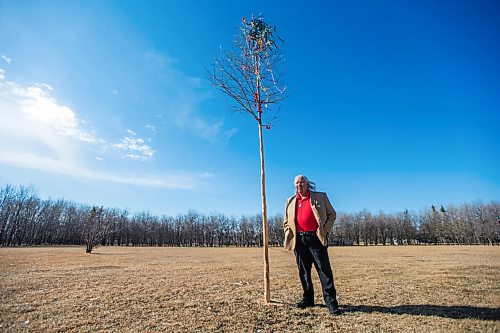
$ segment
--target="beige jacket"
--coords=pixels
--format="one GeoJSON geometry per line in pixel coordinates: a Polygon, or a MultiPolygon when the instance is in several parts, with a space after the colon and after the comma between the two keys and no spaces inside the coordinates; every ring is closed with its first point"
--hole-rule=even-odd
{"type": "MultiPolygon", "coordinates": [[[[328,243],[328,235],[331,233],[336,216],[336,213],[325,192],[316,192],[310,191],[310,199],[312,210],[318,224],[317,235],[319,239],[325,247],[328,243]]],[[[284,248],[289,251],[293,251],[295,249],[296,239],[296,217],[295,219],[296,194],[286,200],[283,226],[285,235],[284,244],[284,248]]]]}

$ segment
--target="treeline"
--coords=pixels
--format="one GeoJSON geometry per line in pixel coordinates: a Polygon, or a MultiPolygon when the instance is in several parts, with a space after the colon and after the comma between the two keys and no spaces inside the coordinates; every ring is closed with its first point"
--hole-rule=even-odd
{"type": "Polygon", "coordinates": [[[380,245],[433,244],[454,244],[461,245],[484,244],[490,245],[499,244],[500,240],[500,202],[494,202],[485,204],[479,202],[471,204],[465,204],[458,206],[438,207],[432,206],[416,214],[406,210],[400,213],[390,214],[380,213],[373,215],[368,211],[364,210],[360,212],[351,214],[339,214],[334,226],[333,243],[340,245],[380,245]]]}
{"type": "MultiPolygon", "coordinates": [[[[237,218],[215,213],[211,214],[203,214],[193,211],[175,217],[165,216],[159,217],[146,212],[131,214],[126,210],[112,208],[94,207],[78,204],[64,200],[43,200],[39,198],[34,187],[15,187],[7,185],[0,189],[0,245],[5,246],[38,245],[86,245],[89,253],[94,245],[148,246],[262,246],[262,220],[261,215],[244,216],[237,218]]],[[[283,238],[282,217],[278,215],[268,218],[270,245],[277,246],[282,244],[283,238]]]]}
{"type": "MultiPolygon", "coordinates": [[[[193,211],[173,217],[167,216],[159,217],[146,212],[131,214],[127,210],[99,207],[93,207],[62,200],[43,200],[38,197],[36,190],[32,187],[6,185],[0,189],[0,246],[45,245],[87,245],[87,252],[97,245],[138,246],[206,246],[210,247],[237,246],[245,247],[254,246],[262,246],[262,220],[260,214],[235,218],[216,213],[204,214],[193,211]]],[[[498,244],[500,240],[500,205],[497,201],[486,204],[478,203],[461,205],[457,207],[432,207],[417,214],[406,211],[397,214],[373,213],[366,211],[351,214],[339,213],[334,226],[334,231],[330,236],[330,243],[334,245],[380,245],[429,244],[498,244]]],[[[283,242],[282,215],[278,214],[268,218],[270,246],[281,246],[283,242]]]]}

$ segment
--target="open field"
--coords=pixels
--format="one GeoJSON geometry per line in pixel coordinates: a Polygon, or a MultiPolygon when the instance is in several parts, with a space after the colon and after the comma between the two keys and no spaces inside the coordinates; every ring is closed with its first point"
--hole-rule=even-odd
{"type": "MultiPolygon", "coordinates": [[[[262,248],[156,248],[98,247],[92,255],[85,254],[83,247],[0,248],[0,332],[93,332],[98,331],[143,332],[148,331],[181,332],[463,332],[500,332],[500,247],[432,246],[378,247],[335,247],[329,249],[341,307],[345,311],[341,316],[331,317],[322,305],[300,311],[293,306],[302,296],[293,254],[278,248],[270,248],[272,306],[262,304],[262,248]]],[[[315,273],[316,303],[323,304],[318,277],[315,273]]]]}

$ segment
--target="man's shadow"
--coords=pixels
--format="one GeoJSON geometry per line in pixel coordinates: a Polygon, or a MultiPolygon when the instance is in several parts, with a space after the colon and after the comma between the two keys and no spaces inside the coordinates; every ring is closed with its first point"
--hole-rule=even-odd
{"type": "Polygon", "coordinates": [[[382,313],[404,315],[402,314],[431,316],[437,316],[446,318],[459,319],[473,318],[481,320],[500,320],[500,309],[498,308],[479,307],[469,306],[450,306],[428,305],[400,305],[388,307],[386,306],[376,306],[356,305],[346,304],[340,307],[344,313],[355,312],[373,313],[376,312],[382,313]]]}

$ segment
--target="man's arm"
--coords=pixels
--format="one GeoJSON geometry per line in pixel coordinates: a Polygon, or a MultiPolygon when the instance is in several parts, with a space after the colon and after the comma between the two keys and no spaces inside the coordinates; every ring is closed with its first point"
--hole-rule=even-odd
{"type": "Polygon", "coordinates": [[[334,222],[336,218],[336,212],[328,198],[327,194],[325,192],[325,201],[326,209],[327,219],[324,224],[324,229],[326,233],[330,233],[333,227],[334,222]]]}
{"type": "Polygon", "coordinates": [[[287,199],[285,203],[284,217],[283,224],[284,231],[286,234],[286,231],[290,229],[290,227],[288,219],[288,211],[289,199],[287,199]]]}

